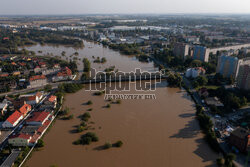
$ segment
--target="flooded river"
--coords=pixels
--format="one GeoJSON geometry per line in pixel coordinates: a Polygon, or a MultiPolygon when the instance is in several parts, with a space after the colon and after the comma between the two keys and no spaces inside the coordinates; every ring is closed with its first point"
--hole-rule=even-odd
{"type": "Polygon", "coordinates": [[[85,48],[78,48],[78,49],[70,47],[64,46],[59,46],[45,45],[43,46],[39,45],[28,47],[26,47],[26,49],[34,51],[39,55],[57,56],[62,59],[70,61],[71,60],[77,60],[78,68],[79,71],[82,71],[83,67],[83,63],[82,62],[83,58],[87,58],[92,62],[91,67],[92,67],[98,70],[103,70],[111,66],[115,66],[115,68],[124,71],[128,72],[133,71],[137,68],[141,68],[142,70],[149,71],[154,71],[158,69],[154,67],[153,62],[149,63],[144,63],[140,62],[133,56],[131,56],[123,55],[116,51],[114,51],[108,48],[105,48],[101,45],[96,44],[96,43],[84,41],[85,48]],[[93,63],[93,61],[98,58],[96,57],[101,57],[99,58],[105,57],[107,61],[107,62],[103,64],[93,63]],[[63,51],[65,52],[65,56],[61,56],[63,51]],[[78,52],[79,55],[74,55],[75,52],[78,52]],[[42,50],[42,53],[38,52],[42,50]]]}
{"type": "MultiPolygon", "coordinates": [[[[202,138],[198,123],[195,119],[195,113],[194,104],[183,90],[172,88],[168,88],[166,82],[162,80],[162,83],[158,84],[155,92],[149,92],[156,95],[156,99],[152,100],[122,100],[120,104],[111,104],[111,108],[104,107],[110,102],[104,100],[103,96],[94,96],[93,93],[84,89],[73,94],[66,95],[64,105],[65,107],[69,107],[71,112],[74,116],[74,120],[61,120],[57,119],[54,125],[46,136],[44,137],[45,147],[38,151],[34,151],[31,158],[25,164],[30,167],[48,167],[52,165],[56,165],[60,167],[78,167],[82,166],[91,167],[190,167],[216,166],[215,161],[218,155],[213,152],[202,138]],[[75,127],[80,124],[80,119],[76,118],[90,108],[94,109],[90,113],[91,131],[95,132],[100,140],[87,146],[79,145],[74,145],[71,143],[77,139],[86,132],[74,133],[75,127]],[[111,148],[107,150],[102,150],[101,146],[107,142],[113,143],[120,140],[125,144],[120,148],[111,148]],[[85,104],[89,99],[94,103],[90,106],[85,104]]],[[[153,63],[142,63],[132,57],[125,56],[96,44],[90,43],[85,41],[85,48],[77,51],[79,53],[78,58],[88,57],[90,60],[93,56],[106,57],[108,62],[103,65],[107,67],[115,65],[119,69],[125,71],[132,71],[136,68],[149,71],[155,71],[153,63]]],[[[60,56],[61,52],[65,50],[68,55],[74,53],[75,49],[63,47],[42,46],[37,45],[27,49],[37,51],[42,50],[43,54],[50,53],[60,56]]],[[[138,93],[133,88],[132,83],[130,93],[138,93]]],[[[93,64],[93,67],[99,68],[100,64],[93,64]]]]}

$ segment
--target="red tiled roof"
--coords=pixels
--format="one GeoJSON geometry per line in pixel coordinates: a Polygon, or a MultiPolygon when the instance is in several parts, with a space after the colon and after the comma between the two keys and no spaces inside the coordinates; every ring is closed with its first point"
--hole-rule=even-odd
{"type": "Polygon", "coordinates": [[[57,97],[53,95],[51,95],[48,100],[48,101],[53,102],[55,101],[57,97]]]}
{"type": "Polygon", "coordinates": [[[40,136],[39,134],[34,134],[31,139],[30,142],[31,143],[35,143],[40,136]]]}
{"type": "Polygon", "coordinates": [[[57,75],[58,76],[68,76],[72,75],[72,71],[67,67],[63,68],[60,73],[59,71],[57,75]]]}
{"type": "Polygon", "coordinates": [[[7,118],[7,121],[13,125],[22,115],[20,112],[16,111],[14,113],[7,118]]]}
{"type": "Polygon", "coordinates": [[[13,65],[16,65],[16,63],[14,62],[10,63],[13,65]]]}
{"type": "Polygon", "coordinates": [[[31,109],[31,105],[27,104],[25,104],[19,109],[20,113],[21,113],[25,115],[27,114],[27,111],[28,113],[31,109]]]}
{"type": "Polygon", "coordinates": [[[50,120],[46,120],[42,126],[37,129],[38,134],[39,133],[43,133],[43,132],[47,127],[50,123],[51,121],[50,120]]]}
{"type": "Polygon", "coordinates": [[[46,112],[42,111],[44,112],[34,112],[32,117],[31,117],[25,122],[42,122],[48,117],[49,113],[50,112],[46,112]]]}
{"type": "Polygon", "coordinates": [[[31,81],[42,79],[46,79],[45,75],[38,75],[30,77],[29,81],[30,80],[31,81]]]}
{"type": "Polygon", "coordinates": [[[36,96],[35,95],[33,96],[29,96],[27,97],[27,101],[32,101],[36,100],[36,96]]]}
{"type": "Polygon", "coordinates": [[[7,73],[3,74],[0,74],[0,77],[6,77],[10,75],[7,73]]]}
{"type": "Polygon", "coordinates": [[[23,133],[15,135],[14,135],[9,138],[17,138],[30,139],[31,137],[32,136],[28,134],[24,134],[23,133]]]}

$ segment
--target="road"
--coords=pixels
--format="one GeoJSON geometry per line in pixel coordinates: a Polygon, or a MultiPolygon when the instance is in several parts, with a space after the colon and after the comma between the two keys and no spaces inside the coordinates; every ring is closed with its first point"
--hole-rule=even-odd
{"type": "MultiPolygon", "coordinates": [[[[0,93],[0,96],[10,95],[23,94],[33,91],[36,91],[44,88],[47,85],[43,85],[45,86],[42,86],[34,88],[30,88],[19,90],[14,90],[10,92],[0,93]]],[[[73,79],[73,80],[68,81],[64,81],[53,83],[47,83],[52,86],[52,89],[54,89],[58,87],[58,85],[62,84],[63,83],[79,83],[79,81],[75,80],[77,76],[76,74],[73,79]]]]}
{"type": "Polygon", "coordinates": [[[11,131],[12,130],[3,130],[5,131],[1,131],[0,139],[0,143],[2,143],[6,138],[6,137],[10,135],[11,131]]]}
{"type": "MultiPolygon", "coordinates": [[[[39,90],[44,88],[44,86],[39,87],[33,88],[19,90],[15,90],[10,92],[1,93],[0,96],[11,95],[22,94],[27,93],[33,91],[39,90]]],[[[62,84],[60,82],[58,83],[51,83],[49,84],[53,86],[52,87],[53,89],[58,87],[59,84],[62,84]]]]}
{"type": "Polygon", "coordinates": [[[20,152],[20,150],[12,150],[11,154],[10,154],[2,164],[0,167],[11,167],[14,162],[18,156],[20,152]]]}

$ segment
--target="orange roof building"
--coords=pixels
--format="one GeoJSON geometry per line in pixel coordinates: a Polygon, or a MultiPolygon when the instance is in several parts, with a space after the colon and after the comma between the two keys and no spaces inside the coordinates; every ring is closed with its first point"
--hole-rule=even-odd
{"type": "Polygon", "coordinates": [[[31,107],[32,109],[31,105],[27,104],[24,104],[19,110],[21,114],[25,115],[24,116],[30,111],[31,111],[31,107]]]}
{"type": "Polygon", "coordinates": [[[72,75],[72,71],[67,67],[63,68],[60,73],[59,71],[57,75],[58,76],[71,76],[72,75]]]}
{"type": "Polygon", "coordinates": [[[11,136],[8,140],[9,144],[11,144],[13,146],[29,146],[30,144],[30,140],[31,142],[32,136],[28,134],[26,134],[21,133],[16,135],[11,136]]]}
{"type": "Polygon", "coordinates": [[[57,97],[53,95],[51,95],[48,100],[50,102],[54,102],[58,99],[56,99],[57,97]]]}
{"type": "Polygon", "coordinates": [[[37,75],[30,77],[29,81],[33,81],[38,80],[46,79],[46,76],[44,75],[37,75]]]}
{"type": "Polygon", "coordinates": [[[32,116],[27,120],[26,121],[27,124],[32,125],[39,125],[39,126],[43,125],[45,121],[47,121],[50,115],[50,113],[48,112],[42,111],[44,112],[34,112],[32,116]]]}
{"type": "Polygon", "coordinates": [[[2,125],[3,128],[12,128],[16,126],[21,119],[23,119],[23,115],[19,112],[17,110],[12,114],[7,118],[7,119],[2,125]]]}

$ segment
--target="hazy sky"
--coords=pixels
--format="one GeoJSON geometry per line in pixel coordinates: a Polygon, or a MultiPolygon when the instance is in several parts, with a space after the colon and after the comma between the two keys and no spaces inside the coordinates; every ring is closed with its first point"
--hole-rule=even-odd
{"type": "Polygon", "coordinates": [[[250,13],[250,0],[0,0],[0,14],[8,15],[9,14],[84,14],[121,13],[250,13]]]}

